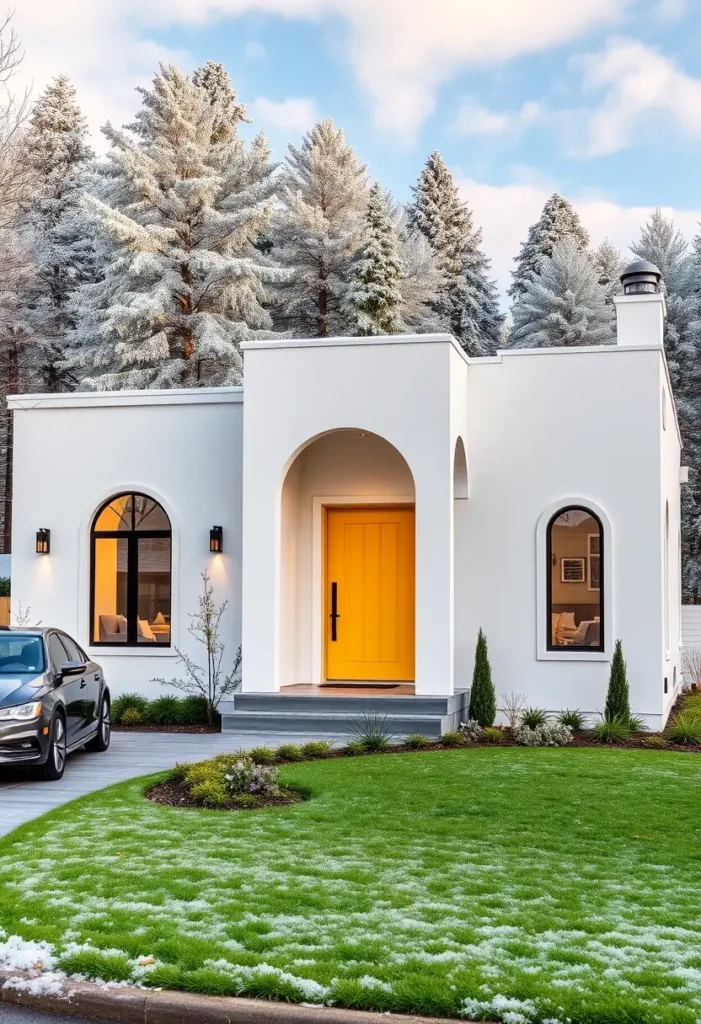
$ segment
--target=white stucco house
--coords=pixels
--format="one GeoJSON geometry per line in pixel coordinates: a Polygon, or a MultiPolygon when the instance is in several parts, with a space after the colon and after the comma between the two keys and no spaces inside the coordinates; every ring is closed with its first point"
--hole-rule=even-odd
{"type": "Polygon", "coordinates": [[[486,632],[497,694],[523,693],[531,705],[596,713],[603,708],[614,641],[623,639],[634,709],[653,729],[663,726],[680,684],[680,440],[663,350],[664,299],[649,266],[632,265],[617,303],[617,345],[594,347],[504,351],[491,358],[470,359],[448,335],[255,341],[245,344],[245,388],[14,396],[9,401],[14,414],[13,605],[31,608],[31,618],[66,629],[104,666],[113,691],[160,692],[153,678],[177,674],[176,646],[200,655],[188,627],[207,567],[219,598],[228,601],[222,634],[230,657],[243,644],[242,694],[224,709],[243,728],[338,728],[344,715],[360,708],[387,711],[401,730],[434,732],[463,720],[478,628],[486,632]]]}

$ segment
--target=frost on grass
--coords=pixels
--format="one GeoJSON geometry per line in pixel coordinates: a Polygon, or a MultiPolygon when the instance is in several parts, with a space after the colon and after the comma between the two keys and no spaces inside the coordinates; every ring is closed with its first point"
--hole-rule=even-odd
{"type": "MultiPolygon", "coordinates": [[[[49,938],[62,953],[51,966],[102,977],[114,984],[137,983],[279,997],[317,1004],[362,996],[363,1006],[400,1011],[417,1007],[416,992],[428,992],[426,1005],[447,1015],[524,1024],[566,1021],[586,1009],[622,1006],[631,1021],[652,1005],[661,1024],[694,1024],[701,1016],[700,903],[694,847],[682,854],[685,814],[693,820],[701,779],[690,757],[644,753],[637,767],[659,764],[666,774],[666,808],[659,809],[659,776],[634,770],[629,753],[607,752],[596,761],[575,751],[508,751],[457,753],[451,777],[428,807],[402,806],[391,793],[407,782],[401,773],[388,784],[383,774],[401,757],[347,770],[379,773],[370,796],[353,789],[288,809],[247,816],[176,812],[143,802],[136,782],[110,798],[53,818],[52,827],[0,851],[0,923],[9,923],[29,941],[49,938]],[[563,809],[552,808],[552,785],[563,756],[575,757],[581,777],[562,795],[563,809]],[[548,796],[538,805],[538,785],[548,796]]],[[[320,791],[325,772],[341,771],[341,761],[290,769],[300,781],[311,776],[320,791]]],[[[433,762],[417,756],[411,786],[417,786],[433,762]]],[[[35,954],[48,953],[37,940],[35,954]]]]}

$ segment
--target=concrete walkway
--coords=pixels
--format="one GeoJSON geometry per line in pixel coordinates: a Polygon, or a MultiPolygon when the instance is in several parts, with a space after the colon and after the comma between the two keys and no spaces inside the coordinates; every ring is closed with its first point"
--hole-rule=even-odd
{"type": "MultiPolygon", "coordinates": [[[[109,751],[101,754],[79,751],[69,756],[63,778],[57,782],[40,781],[31,771],[0,769],[0,836],[5,835],[21,824],[74,799],[126,779],[155,772],[174,766],[176,762],[202,760],[220,753],[258,746],[277,746],[281,740],[279,736],[240,734],[232,731],[222,734],[197,734],[114,732],[109,751]]],[[[312,737],[298,737],[285,734],[285,742],[303,742],[312,737]]]]}

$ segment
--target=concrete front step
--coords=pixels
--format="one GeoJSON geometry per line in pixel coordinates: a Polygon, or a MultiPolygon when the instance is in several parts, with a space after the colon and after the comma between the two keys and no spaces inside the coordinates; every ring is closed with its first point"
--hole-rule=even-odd
{"type": "Polygon", "coordinates": [[[313,734],[323,738],[352,737],[364,714],[385,719],[385,727],[395,740],[400,740],[412,733],[420,733],[430,738],[437,738],[445,732],[457,729],[466,718],[469,691],[460,691],[449,697],[400,696],[394,697],[369,696],[327,697],[318,695],[292,696],[275,693],[252,693],[238,694],[222,708],[222,731],[250,734],[313,734]]]}

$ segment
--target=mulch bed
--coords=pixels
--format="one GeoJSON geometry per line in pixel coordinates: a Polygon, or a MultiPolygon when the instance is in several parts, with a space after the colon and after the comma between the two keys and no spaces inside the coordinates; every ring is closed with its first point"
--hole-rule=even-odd
{"type": "MultiPolygon", "coordinates": [[[[146,791],[145,795],[149,800],[162,805],[177,807],[190,807],[202,810],[202,805],[193,800],[187,785],[182,782],[165,781],[155,785],[146,791]]],[[[304,795],[296,790],[282,789],[277,796],[262,795],[256,797],[256,802],[242,805],[233,799],[226,805],[213,809],[234,811],[249,810],[255,810],[268,807],[284,806],[299,803],[304,799],[304,795]]]]}
{"type": "Polygon", "coordinates": [[[119,732],[178,733],[201,734],[221,733],[220,727],[210,727],[206,725],[152,725],[139,723],[134,725],[116,724],[112,725],[112,731],[119,732]]]}

